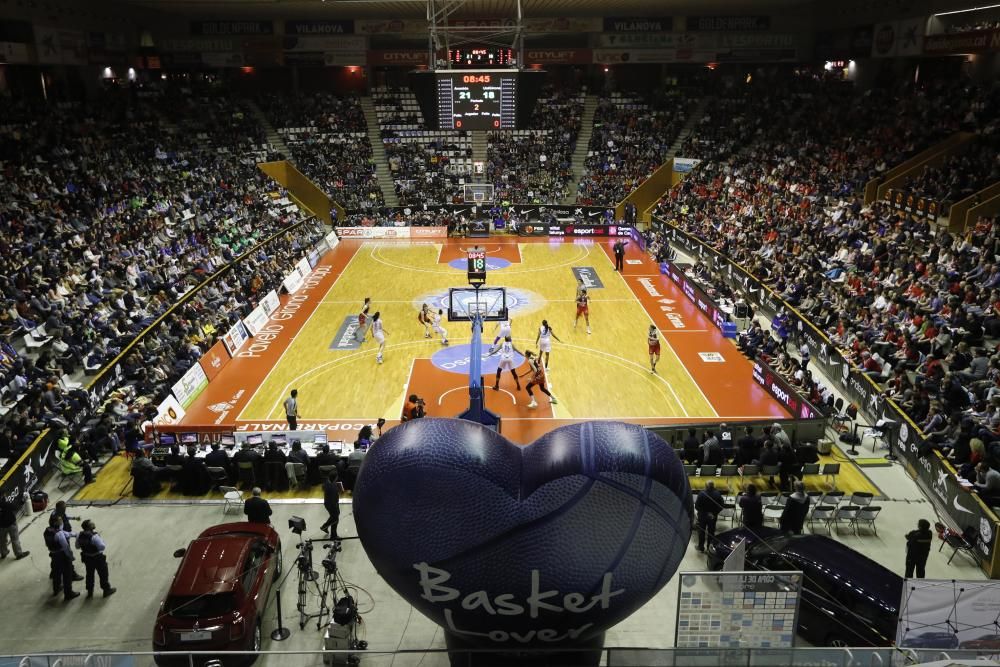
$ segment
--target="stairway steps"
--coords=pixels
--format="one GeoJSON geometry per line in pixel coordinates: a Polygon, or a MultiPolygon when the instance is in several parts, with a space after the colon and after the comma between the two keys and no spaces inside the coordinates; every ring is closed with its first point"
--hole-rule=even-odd
{"type": "Polygon", "coordinates": [[[361,97],[360,103],[366,119],[367,133],[372,146],[375,169],[375,173],[382,191],[386,206],[400,206],[380,132],[378,118],[371,96],[361,97]]]}

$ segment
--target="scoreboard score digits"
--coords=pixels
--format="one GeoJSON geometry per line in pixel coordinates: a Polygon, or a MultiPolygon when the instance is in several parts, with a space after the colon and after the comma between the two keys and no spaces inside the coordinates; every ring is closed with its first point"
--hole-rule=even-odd
{"type": "Polygon", "coordinates": [[[439,130],[482,130],[515,129],[517,116],[517,72],[512,70],[467,70],[439,72],[437,74],[437,84],[439,130]]]}

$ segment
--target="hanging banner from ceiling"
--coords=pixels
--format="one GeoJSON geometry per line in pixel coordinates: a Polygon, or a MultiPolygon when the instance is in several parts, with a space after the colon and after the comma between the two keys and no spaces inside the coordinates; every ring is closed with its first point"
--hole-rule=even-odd
{"type": "Polygon", "coordinates": [[[770,16],[688,16],[686,22],[687,31],[723,32],[728,31],[765,31],[770,29],[770,16]]]}
{"type": "Polygon", "coordinates": [[[351,20],[285,20],[284,27],[285,34],[294,35],[326,35],[349,34],[354,32],[354,22],[351,20]]]}
{"type": "Polygon", "coordinates": [[[268,20],[227,21],[222,20],[218,21],[191,21],[191,34],[196,35],[203,35],[207,36],[218,35],[269,35],[274,34],[273,22],[268,20]]]}

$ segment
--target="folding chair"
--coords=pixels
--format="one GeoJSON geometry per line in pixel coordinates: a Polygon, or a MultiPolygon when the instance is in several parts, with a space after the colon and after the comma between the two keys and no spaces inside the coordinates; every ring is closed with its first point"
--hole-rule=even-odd
{"type": "Polygon", "coordinates": [[[758,476],[759,472],[759,466],[756,464],[745,464],[740,468],[741,481],[744,481],[748,478],[753,478],[758,476]]]}
{"type": "Polygon", "coordinates": [[[961,533],[947,528],[942,522],[935,522],[935,528],[938,535],[942,542],[939,548],[939,553],[946,544],[953,549],[952,553],[947,562],[949,565],[957,553],[960,551],[971,558],[974,562],[979,564],[975,554],[974,546],[977,539],[977,530],[975,526],[966,527],[961,533]]]}
{"type": "Polygon", "coordinates": [[[766,465],[761,467],[759,476],[763,478],[768,478],[768,482],[773,485],[773,477],[780,475],[780,465],[766,465]]]}
{"type": "Polygon", "coordinates": [[[873,533],[877,536],[877,530],[875,526],[876,519],[882,507],[869,505],[860,509],[856,516],[854,521],[855,533],[859,534],[860,524],[865,523],[872,529],[873,533]]]}
{"type": "Polygon", "coordinates": [[[219,467],[206,467],[206,470],[210,478],[213,485],[219,488],[220,492],[222,487],[221,485],[229,482],[229,475],[225,468],[219,467]]]}
{"type": "Polygon", "coordinates": [[[779,503],[773,503],[765,506],[763,510],[763,519],[764,523],[772,522],[776,525],[780,524],[780,519],[784,511],[784,505],[779,503]]]}
{"type": "Polygon", "coordinates": [[[823,499],[823,504],[832,505],[836,507],[842,502],[846,492],[835,490],[825,492],[823,499]]]}
{"type": "Polygon", "coordinates": [[[219,486],[219,491],[223,493],[224,501],[224,515],[228,513],[232,507],[238,511],[242,510],[244,499],[243,493],[235,487],[227,486],[219,486]]]}
{"type": "Polygon", "coordinates": [[[63,471],[62,466],[62,453],[56,449],[54,453],[56,464],[56,468],[60,476],[59,482],[57,486],[58,490],[62,490],[67,486],[71,486],[84,487],[82,468],[80,471],[68,473],[63,471]]]}
{"type": "Polygon", "coordinates": [[[685,473],[687,477],[694,477],[697,473],[697,466],[693,465],[686,464],[682,467],[684,467],[685,473]]]}
{"type": "Polygon", "coordinates": [[[736,505],[735,500],[729,497],[724,497],[723,509],[717,514],[717,520],[729,519],[730,525],[735,527],[736,505]]]}
{"type": "Polygon", "coordinates": [[[840,473],[840,463],[828,463],[823,466],[820,474],[826,478],[827,484],[831,490],[836,489],[836,478],[840,473]]]}
{"type": "Polygon", "coordinates": [[[704,478],[715,478],[717,469],[717,466],[713,465],[702,465],[699,469],[698,473],[699,477],[704,478]]]}
{"type": "Polygon", "coordinates": [[[869,492],[856,492],[851,495],[850,504],[860,507],[865,507],[870,505],[873,498],[873,494],[869,492]]]}
{"type": "Polygon", "coordinates": [[[818,523],[826,526],[829,535],[831,529],[830,525],[834,517],[836,511],[836,507],[831,505],[816,505],[811,512],[807,522],[812,530],[815,534],[815,525],[818,523]]]}
{"type": "Polygon", "coordinates": [[[816,463],[811,464],[803,464],[801,472],[801,480],[805,483],[807,477],[814,476],[818,476],[820,472],[820,464],[816,463]]]}
{"type": "Polygon", "coordinates": [[[287,462],[286,466],[289,482],[292,486],[298,487],[306,483],[307,469],[305,465],[298,462],[287,462]]]}
{"type": "Polygon", "coordinates": [[[729,482],[733,478],[739,476],[739,470],[738,466],[731,464],[726,464],[721,466],[719,475],[721,480],[725,481],[727,488],[731,488],[729,482]]]}
{"type": "Polygon", "coordinates": [[[257,485],[253,462],[249,461],[244,461],[237,463],[238,481],[244,488],[253,487],[257,485]]]}
{"type": "Polygon", "coordinates": [[[839,524],[846,523],[849,528],[853,528],[855,520],[860,508],[851,505],[847,505],[842,507],[838,507],[834,513],[828,525],[836,526],[839,534],[839,524]]]}

